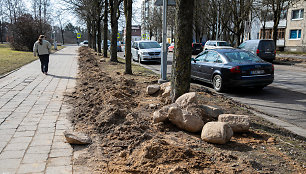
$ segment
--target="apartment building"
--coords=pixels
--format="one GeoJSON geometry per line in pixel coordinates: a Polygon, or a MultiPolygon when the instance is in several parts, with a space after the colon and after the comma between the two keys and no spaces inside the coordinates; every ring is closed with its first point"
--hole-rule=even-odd
{"type": "Polygon", "coordinates": [[[306,52],[306,24],[305,15],[306,1],[302,0],[301,1],[295,2],[288,10],[287,21],[285,43],[285,49],[286,51],[297,52],[306,52]]]}

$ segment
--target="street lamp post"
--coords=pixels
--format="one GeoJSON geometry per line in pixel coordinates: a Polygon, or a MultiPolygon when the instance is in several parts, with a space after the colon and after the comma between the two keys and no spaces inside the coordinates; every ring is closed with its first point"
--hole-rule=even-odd
{"type": "Polygon", "coordinates": [[[163,14],[162,19],[163,17],[162,28],[162,47],[161,64],[161,79],[158,80],[159,83],[162,83],[167,82],[167,43],[166,45],[167,39],[167,6],[175,6],[175,0],[156,0],[154,4],[157,6],[163,6],[163,14]]]}
{"type": "Polygon", "coordinates": [[[167,0],[163,0],[163,14],[162,31],[162,46],[161,69],[161,79],[159,79],[159,83],[163,83],[167,81],[167,47],[166,43],[167,35],[167,0]]]}

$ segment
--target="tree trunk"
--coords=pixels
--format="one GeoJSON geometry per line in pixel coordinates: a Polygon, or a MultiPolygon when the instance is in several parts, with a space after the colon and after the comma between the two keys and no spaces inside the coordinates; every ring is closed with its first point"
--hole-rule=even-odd
{"type": "Polygon", "coordinates": [[[97,43],[98,47],[97,50],[98,48],[98,53],[101,53],[101,41],[102,43],[101,36],[102,36],[101,29],[101,21],[100,18],[97,22],[97,31],[98,29],[97,34],[97,43]]]}
{"type": "Polygon", "coordinates": [[[96,53],[97,51],[97,25],[96,21],[93,21],[92,30],[92,48],[93,48],[96,53]]]}
{"type": "Polygon", "coordinates": [[[62,42],[63,46],[65,44],[64,37],[64,31],[61,27],[61,33],[63,44],[62,42]]]}
{"type": "Polygon", "coordinates": [[[192,15],[193,17],[194,0],[176,0],[176,13],[175,18],[176,22],[175,25],[176,25],[175,29],[176,33],[175,40],[176,44],[175,48],[175,52],[173,60],[172,70],[171,89],[171,99],[174,103],[177,98],[185,93],[189,92],[190,86],[191,63],[191,59],[190,61],[192,51],[191,47],[192,43],[192,32],[193,20],[192,15]]]}
{"type": "Polygon", "coordinates": [[[117,62],[118,62],[117,57],[117,39],[118,27],[117,14],[119,6],[118,0],[110,0],[110,4],[111,20],[111,29],[112,27],[111,42],[110,54],[111,56],[110,61],[117,62]]]}
{"type": "Polygon", "coordinates": [[[131,57],[131,39],[132,21],[132,0],[124,0],[124,9],[126,20],[126,33],[125,53],[126,57],[125,58],[126,62],[125,69],[125,74],[132,74],[131,57]]]}
{"type": "Polygon", "coordinates": [[[103,23],[104,21],[104,29],[103,29],[104,31],[103,36],[104,34],[103,43],[103,53],[104,57],[107,57],[108,43],[108,36],[107,38],[108,34],[108,0],[105,0],[104,18],[103,23]]]}

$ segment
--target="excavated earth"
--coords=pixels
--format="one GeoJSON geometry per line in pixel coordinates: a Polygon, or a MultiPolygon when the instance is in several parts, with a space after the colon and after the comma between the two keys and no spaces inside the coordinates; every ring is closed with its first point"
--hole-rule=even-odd
{"type": "Polygon", "coordinates": [[[93,143],[87,146],[74,146],[74,169],[80,173],[182,173],[306,173],[305,139],[295,135],[251,114],[249,107],[233,101],[220,94],[215,93],[200,85],[192,84],[190,89],[199,93],[199,103],[220,107],[226,113],[243,114],[251,116],[251,127],[249,132],[234,135],[229,143],[222,145],[210,144],[201,140],[200,133],[190,133],[180,130],[169,122],[152,124],[152,116],[153,112],[165,105],[169,104],[169,100],[162,98],[160,94],[150,96],[146,94],[146,87],[150,84],[156,84],[159,77],[155,74],[137,65],[133,65],[133,75],[124,74],[124,64],[122,60],[117,63],[111,62],[106,58],[99,56],[86,47],[81,47],[79,51],[79,72],[77,86],[74,93],[68,94],[68,101],[74,108],[70,114],[70,118],[75,127],[75,131],[86,133],[92,138],[93,143]]]}

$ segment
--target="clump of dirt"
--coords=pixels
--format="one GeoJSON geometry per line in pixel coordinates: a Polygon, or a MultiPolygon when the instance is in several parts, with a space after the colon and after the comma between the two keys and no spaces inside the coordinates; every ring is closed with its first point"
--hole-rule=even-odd
{"type": "MultiPolygon", "coordinates": [[[[199,103],[213,105],[221,108],[227,113],[251,115],[252,119],[252,126],[250,132],[235,135],[227,145],[215,145],[204,142],[200,138],[200,133],[195,134],[182,131],[169,122],[152,124],[152,113],[166,104],[160,95],[150,96],[145,93],[146,86],[157,82],[157,76],[137,66],[133,66],[134,75],[124,74],[124,66],[122,62],[114,63],[97,56],[87,48],[80,48],[78,84],[75,91],[70,96],[69,102],[75,107],[70,116],[77,131],[88,133],[93,138],[93,144],[87,147],[87,152],[74,158],[74,168],[87,166],[90,173],[238,173],[305,173],[305,140],[295,136],[263,120],[252,115],[249,108],[243,105],[198,85],[192,85],[191,90],[199,92],[199,103]]],[[[77,152],[78,147],[74,147],[77,152]]]]}

